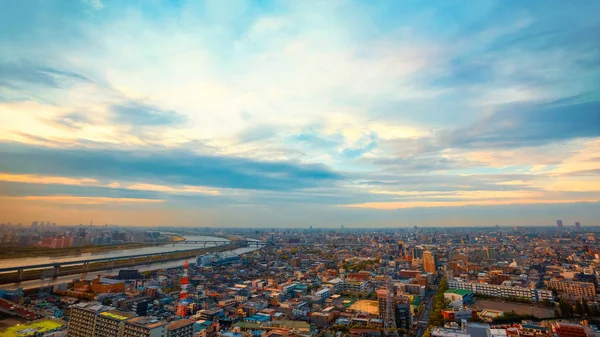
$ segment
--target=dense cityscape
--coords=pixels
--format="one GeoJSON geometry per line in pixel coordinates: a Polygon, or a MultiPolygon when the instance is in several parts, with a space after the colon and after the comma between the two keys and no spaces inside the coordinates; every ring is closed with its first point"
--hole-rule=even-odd
{"type": "Polygon", "coordinates": [[[0,0],[0,337],[600,337],[600,0],[0,0]]]}
{"type": "MultiPolygon", "coordinates": [[[[125,268],[101,266],[100,272],[58,270],[57,274],[42,273],[39,280],[25,285],[13,274],[0,285],[1,336],[120,336],[187,336],[191,337],[240,336],[344,336],[363,337],[396,336],[476,337],[485,336],[548,336],[569,337],[600,336],[600,309],[597,296],[600,253],[596,239],[599,228],[564,224],[559,219],[554,227],[424,228],[362,229],[349,228],[263,229],[171,228],[166,233],[162,229],[122,228],[115,225],[65,227],[48,222],[34,222],[30,225],[0,224],[5,259],[16,258],[30,247],[52,247],[54,252],[68,251],[73,248],[114,248],[123,254],[131,243],[167,246],[173,252],[179,252],[179,247],[191,254],[189,258],[165,255],[173,266],[164,268],[152,261],[132,262],[126,254],[109,258],[117,263],[123,259],[133,264],[125,268]],[[198,234],[207,242],[219,238],[223,241],[206,248],[186,246],[192,236],[199,245],[198,234]],[[70,243],[56,246],[57,239],[70,243]],[[234,249],[246,249],[241,254],[234,249]]],[[[26,254],[21,265],[3,273],[39,268],[36,264],[28,268],[26,254]]],[[[85,265],[85,254],[80,253],[74,264],[85,265]]],[[[60,261],[56,257],[52,262],[56,267],[60,261]]]]}

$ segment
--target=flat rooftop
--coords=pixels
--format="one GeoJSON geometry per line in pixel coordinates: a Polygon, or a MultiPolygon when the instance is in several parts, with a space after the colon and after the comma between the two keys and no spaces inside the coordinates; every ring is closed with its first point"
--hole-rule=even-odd
{"type": "Polygon", "coordinates": [[[115,320],[122,321],[127,320],[137,315],[133,314],[116,310],[112,310],[110,311],[106,311],[99,314],[101,316],[115,320]]]}
{"type": "Polygon", "coordinates": [[[156,317],[146,316],[142,316],[138,317],[132,318],[127,321],[128,324],[131,324],[143,327],[149,329],[153,329],[169,323],[167,322],[158,320],[156,317]]]}

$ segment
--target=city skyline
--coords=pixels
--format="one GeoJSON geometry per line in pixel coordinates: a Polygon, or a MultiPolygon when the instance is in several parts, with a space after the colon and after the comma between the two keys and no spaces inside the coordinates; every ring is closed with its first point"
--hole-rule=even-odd
{"type": "Polygon", "coordinates": [[[65,225],[93,222],[137,226],[260,227],[272,228],[459,226],[552,226],[561,218],[568,229],[579,221],[583,227],[600,225],[600,59],[597,43],[599,2],[561,3],[502,1],[412,3],[400,1],[294,1],[164,1],[129,3],[105,0],[74,1],[4,1],[0,6],[0,57],[0,221],[27,224],[41,218],[65,225]]]}

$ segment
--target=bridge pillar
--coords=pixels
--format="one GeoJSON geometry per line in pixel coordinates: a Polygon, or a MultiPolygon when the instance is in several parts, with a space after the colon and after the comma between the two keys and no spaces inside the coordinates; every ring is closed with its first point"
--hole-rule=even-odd
{"type": "Polygon", "coordinates": [[[55,278],[59,276],[60,265],[54,265],[53,274],[53,278],[55,278]]]}
{"type": "Polygon", "coordinates": [[[18,279],[19,281],[23,279],[23,269],[18,269],[18,279]]]}

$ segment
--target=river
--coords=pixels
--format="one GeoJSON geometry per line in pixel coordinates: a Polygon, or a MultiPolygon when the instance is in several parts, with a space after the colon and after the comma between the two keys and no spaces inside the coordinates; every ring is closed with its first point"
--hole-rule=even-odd
{"type": "MultiPolygon", "coordinates": [[[[10,267],[34,265],[58,262],[67,262],[97,258],[126,256],[138,254],[168,253],[205,248],[204,244],[195,245],[191,244],[179,245],[168,244],[164,245],[148,247],[95,253],[85,253],[74,255],[55,257],[32,257],[8,259],[0,260],[0,266],[5,267],[10,267]]],[[[46,286],[72,281],[74,279],[78,279],[82,276],[89,279],[99,275],[116,274],[123,269],[136,269],[141,272],[151,270],[170,268],[181,266],[185,259],[176,260],[116,269],[91,272],[83,274],[75,274],[58,277],[54,279],[47,278],[43,284],[46,286]]],[[[14,290],[19,288],[28,289],[38,288],[42,285],[41,280],[31,280],[0,285],[0,289],[14,290]]],[[[238,255],[256,250],[258,247],[245,247],[220,253],[222,255],[238,255]]],[[[207,236],[185,236],[185,239],[190,241],[197,240],[207,240],[205,241],[218,240],[222,241],[226,239],[207,236]]],[[[207,244],[206,247],[216,246],[216,244],[207,244]]]]}

